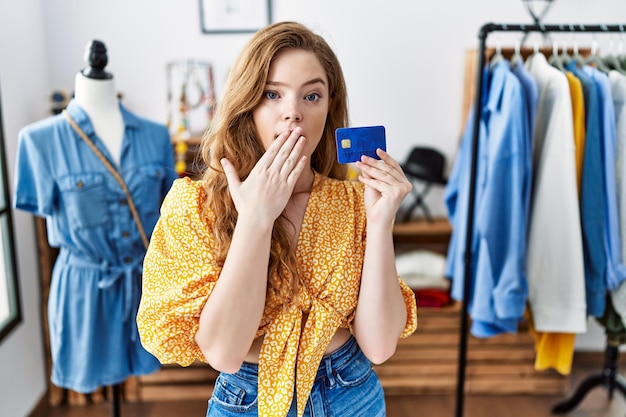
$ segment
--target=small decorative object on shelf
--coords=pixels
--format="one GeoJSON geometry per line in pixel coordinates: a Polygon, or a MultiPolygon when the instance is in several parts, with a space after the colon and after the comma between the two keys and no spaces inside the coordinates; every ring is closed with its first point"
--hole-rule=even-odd
{"type": "Polygon", "coordinates": [[[69,95],[66,91],[62,89],[58,89],[53,91],[50,95],[51,112],[53,115],[60,114],[67,105],[71,97],[69,95]]]}
{"type": "Polygon", "coordinates": [[[176,155],[175,164],[175,169],[179,176],[185,173],[187,169],[186,155],[188,148],[188,144],[186,140],[177,140],[175,144],[175,157],[176,155]]]}
{"type": "Polygon", "coordinates": [[[207,62],[191,60],[171,62],[167,64],[167,124],[175,144],[176,166],[177,173],[181,176],[185,175],[187,167],[188,140],[193,137],[201,137],[211,123],[215,111],[216,99],[212,65],[207,62]]]}

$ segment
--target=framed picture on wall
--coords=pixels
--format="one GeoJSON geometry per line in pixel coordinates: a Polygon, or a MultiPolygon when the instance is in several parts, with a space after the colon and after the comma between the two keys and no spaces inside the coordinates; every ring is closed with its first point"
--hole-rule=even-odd
{"type": "Polygon", "coordinates": [[[0,183],[2,186],[0,193],[0,342],[21,322],[21,308],[16,267],[15,248],[13,232],[13,227],[12,214],[10,202],[7,171],[6,164],[6,150],[4,141],[2,119],[2,109],[0,105],[0,183]]]}
{"type": "Polygon", "coordinates": [[[199,0],[200,20],[202,32],[206,34],[247,33],[254,32],[271,23],[271,0],[199,0]]]}

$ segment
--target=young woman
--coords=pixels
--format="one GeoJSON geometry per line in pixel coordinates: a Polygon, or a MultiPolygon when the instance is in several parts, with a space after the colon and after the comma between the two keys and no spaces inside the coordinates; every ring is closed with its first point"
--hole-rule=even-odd
{"type": "Polygon", "coordinates": [[[248,42],[231,71],[213,126],[204,137],[202,153],[207,168],[201,181],[178,179],[166,199],[144,263],[143,292],[137,323],[144,346],[164,363],[187,365],[199,358],[220,371],[209,406],[207,416],[311,416],[342,415],[375,417],[385,415],[384,393],[370,363],[382,363],[394,353],[399,338],[413,333],[417,323],[414,293],[397,277],[391,228],[397,209],[411,187],[398,163],[382,150],[376,151],[380,159],[365,157],[355,164],[361,173],[356,181],[346,181],[346,167],[337,163],[334,129],[348,125],[346,87],[341,68],[333,51],[323,39],[298,23],[282,22],[261,30],[248,42]]]}

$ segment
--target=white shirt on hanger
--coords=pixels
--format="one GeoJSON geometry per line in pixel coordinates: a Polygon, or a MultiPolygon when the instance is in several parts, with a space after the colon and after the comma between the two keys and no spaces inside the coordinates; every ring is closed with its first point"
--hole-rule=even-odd
{"type": "Polygon", "coordinates": [[[538,83],[539,98],[533,148],[533,186],[528,239],[527,272],[529,288],[529,301],[536,330],[540,332],[585,333],[587,328],[583,248],[576,174],[572,107],[568,83],[565,74],[550,65],[540,52],[527,59],[526,66],[538,83]]]}
{"type": "MultiPolygon", "coordinates": [[[[622,244],[621,251],[622,260],[626,260],[626,76],[613,69],[608,75],[611,85],[611,90],[615,108],[616,126],[616,188],[618,211],[618,216],[620,220],[620,235],[622,244]]],[[[626,323],[626,281],[623,281],[618,288],[611,292],[612,303],[615,309],[621,317],[623,322],[626,323]]]]}

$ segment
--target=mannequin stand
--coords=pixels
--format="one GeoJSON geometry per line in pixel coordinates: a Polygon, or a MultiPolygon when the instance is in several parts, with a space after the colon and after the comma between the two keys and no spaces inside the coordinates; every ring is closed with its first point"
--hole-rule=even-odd
{"type": "Polygon", "coordinates": [[[624,397],[626,397],[626,381],[622,376],[617,373],[617,362],[619,354],[619,344],[607,338],[607,346],[605,352],[605,364],[602,373],[590,376],[585,379],[571,397],[559,403],[553,407],[552,412],[556,414],[567,413],[576,407],[584,398],[587,393],[596,386],[603,386],[608,392],[608,399],[612,400],[615,387],[619,390],[624,397]]]}
{"type": "Polygon", "coordinates": [[[120,384],[117,384],[112,386],[112,416],[115,417],[120,417],[121,415],[121,388],[120,384]]]}

